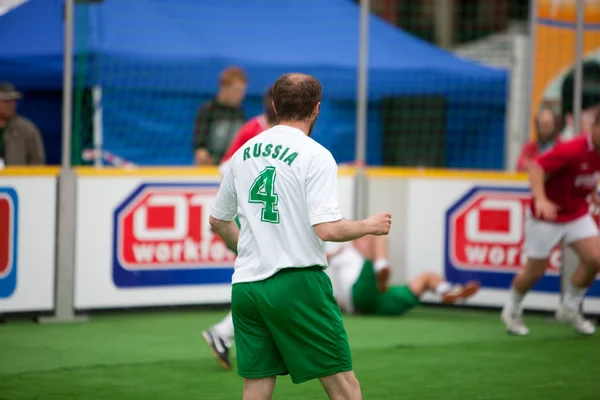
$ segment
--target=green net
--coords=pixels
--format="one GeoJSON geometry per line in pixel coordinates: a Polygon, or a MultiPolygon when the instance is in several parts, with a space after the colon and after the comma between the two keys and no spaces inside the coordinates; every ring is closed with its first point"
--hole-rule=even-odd
{"type": "MultiPolygon", "coordinates": [[[[276,3],[262,0],[246,4],[240,1],[206,2],[138,0],[104,1],[97,4],[76,6],[76,47],[81,50],[76,58],[74,139],[76,161],[119,164],[128,162],[139,165],[193,165],[198,159],[198,148],[208,147],[212,162],[217,163],[236,134],[240,124],[264,113],[263,92],[281,73],[295,71],[313,74],[323,82],[324,97],[321,115],[313,137],[331,150],[339,163],[355,161],[356,102],[359,20],[359,3],[343,0],[276,3]],[[215,114],[204,123],[209,141],[197,139],[199,111],[202,107],[216,108],[213,99],[219,96],[221,71],[230,66],[242,67],[247,76],[247,91],[239,114],[217,105],[224,116],[215,114]],[[282,15],[296,14],[294,21],[285,23],[282,15]],[[214,122],[228,120],[228,124],[214,122]]],[[[527,1],[373,1],[369,33],[369,105],[367,139],[367,161],[369,165],[485,169],[505,169],[508,150],[505,141],[511,51],[509,45],[512,25],[527,26],[527,1]],[[497,47],[498,37],[504,37],[504,46],[497,47]],[[480,57],[492,51],[495,57],[480,57]]]]}

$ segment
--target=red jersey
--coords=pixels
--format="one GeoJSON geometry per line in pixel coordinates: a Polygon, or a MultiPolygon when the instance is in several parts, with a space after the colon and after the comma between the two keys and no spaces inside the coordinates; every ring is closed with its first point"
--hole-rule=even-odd
{"type": "MultiPolygon", "coordinates": [[[[590,134],[582,134],[571,140],[557,144],[554,148],[538,157],[536,161],[548,176],[544,184],[546,195],[549,200],[557,204],[559,208],[555,222],[568,222],[583,216],[589,212],[589,204],[586,199],[592,191],[596,190],[600,176],[600,154],[593,148],[590,134]]],[[[530,209],[534,212],[534,205],[532,200],[530,209]]]]}
{"type": "Polygon", "coordinates": [[[248,141],[264,131],[268,128],[268,124],[264,115],[260,115],[251,119],[242,126],[229,146],[222,159],[221,163],[227,162],[235,153],[238,150],[248,141]]]}
{"type": "MultiPolygon", "coordinates": [[[[517,171],[526,171],[528,167],[530,161],[534,160],[540,155],[544,153],[553,147],[555,143],[549,143],[543,146],[536,142],[527,142],[523,147],[519,156],[517,164],[517,171]]],[[[558,139],[556,142],[557,143],[561,142],[558,139]]]]}

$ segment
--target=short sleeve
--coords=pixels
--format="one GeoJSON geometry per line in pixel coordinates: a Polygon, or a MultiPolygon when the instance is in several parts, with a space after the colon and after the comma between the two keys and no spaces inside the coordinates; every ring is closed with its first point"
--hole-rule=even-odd
{"type": "Polygon", "coordinates": [[[536,152],[536,143],[529,142],[524,145],[519,156],[517,163],[517,171],[526,171],[528,167],[530,161],[535,158],[536,152]]]}
{"type": "Polygon", "coordinates": [[[313,158],[309,164],[306,182],[306,196],[309,218],[311,225],[315,225],[328,222],[334,222],[343,219],[338,204],[338,173],[337,165],[331,153],[325,150],[313,158]]]}
{"type": "Polygon", "coordinates": [[[536,163],[543,169],[546,174],[552,174],[568,165],[577,159],[577,152],[571,143],[558,143],[555,147],[536,158],[536,163]]]}
{"type": "Polygon", "coordinates": [[[230,167],[225,169],[225,172],[214,203],[210,213],[213,218],[225,221],[233,221],[237,213],[237,195],[235,189],[235,184],[233,174],[233,168],[230,167]]]}

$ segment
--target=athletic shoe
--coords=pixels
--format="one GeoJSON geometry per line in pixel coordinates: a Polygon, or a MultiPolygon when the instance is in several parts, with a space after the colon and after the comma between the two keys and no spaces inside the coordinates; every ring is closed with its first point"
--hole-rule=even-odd
{"type": "Polygon", "coordinates": [[[376,274],[377,288],[380,293],[384,293],[388,291],[389,287],[389,281],[391,273],[391,271],[389,267],[385,267],[378,272],[376,274]]]}
{"type": "Polygon", "coordinates": [[[229,360],[229,349],[226,344],[224,340],[216,333],[214,329],[210,328],[203,331],[202,335],[205,341],[208,345],[213,353],[216,359],[223,368],[229,370],[231,369],[231,364],[229,360]]]}
{"type": "Polygon", "coordinates": [[[460,285],[455,285],[447,292],[442,296],[442,302],[445,304],[451,304],[461,299],[466,299],[472,296],[478,292],[480,285],[478,282],[473,281],[465,284],[464,286],[460,285]]]}
{"type": "Polygon", "coordinates": [[[501,319],[505,325],[508,332],[510,334],[518,336],[525,336],[529,334],[529,329],[524,325],[522,317],[522,312],[512,312],[505,306],[502,311],[501,315],[501,319]]]}
{"type": "Polygon", "coordinates": [[[564,305],[560,304],[556,313],[556,318],[559,322],[566,323],[571,323],[571,324],[575,331],[583,335],[590,335],[594,334],[596,329],[593,323],[585,318],[578,310],[570,310],[564,307],[564,305]]]}

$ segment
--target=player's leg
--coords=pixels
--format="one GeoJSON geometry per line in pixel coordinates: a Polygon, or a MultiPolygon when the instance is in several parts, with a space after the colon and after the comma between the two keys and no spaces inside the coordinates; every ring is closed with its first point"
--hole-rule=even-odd
{"type": "Polygon", "coordinates": [[[361,254],[365,260],[374,260],[372,266],[374,270],[377,284],[377,288],[380,293],[384,293],[388,290],[391,271],[387,258],[388,250],[387,242],[388,238],[385,236],[378,236],[368,235],[353,241],[353,245],[361,254]]]}
{"type": "Polygon", "coordinates": [[[272,277],[262,282],[259,304],[267,325],[282,355],[294,383],[300,383],[313,379],[320,379],[327,384],[326,390],[339,398],[358,398],[356,392],[353,397],[347,394],[359,391],[359,386],[353,384],[344,372],[352,371],[352,363],[349,345],[340,310],[334,297],[331,282],[326,273],[319,266],[310,268],[302,268],[284,269],[272,277]],[[336,393],[341,393],[346,397],[341,397],[336,393]]]}
{"type": "Polygon", "coordinates": [[[525,296],[542,276],[543,277],[548,264],[548,260],[551,250],[562,238],[565,232],[565,228],[564,224],[554,224],[542,221],[536,220],[527,212],[525,228],[525,248],[527,257],[527,261],[525,267],[514,277],[510,290],[508,300],[501,313],[501,319],[505,325],[509,333],[520,336],[524,336],[528,334],[529,330],[524,324],[522,318],[522,303],[525,296]]]}
{"type": "Polygon", "coordinates": [[[352,287],[352,299],[354,311],[361,314],[372,314],[377,307],[380,295],[381,295],[377,288],[377,276],[372,262],[365,260],[359,276],[354,283],[352,287]]]}
{"type": "Polygon", "coordinates": [[[581,263],[571,278],[566,290],[563,300],[559,306],[556,316],[559,321],[571,323],[576,331],[583,334],[589,335],[595,333],[595,328],[592,322],[585,319],[579,310],[586,292],[593,283],[600,267],[600,238],[598,235],[598,229],[591,216],[587,215],[586,216],[569,223],[565,237],[565,242],[570,245],[577,252],[581,259],[581,263]]]}
{"type": "Polygon", "coordinates": [[[348,399],[357,400],[362,400],[360,384],[353,371],[348,371],[346,372],[341,372],[337,374],[321,378],[320,381],[330,399],[335,400],[344,400],[348,399]]]}
{"type": "Polygon", "coordinates": [[[226,369],[231,369],[231,365],[229,357],[229,351],[234,341],[234,328],[231,310],[222,321],[201,332],[203,337],[221,366],[226,369]]]}
{"type": "Polygon", "coordinates": [[[271,400],[273,395],[274,388],[276,381],[276,376],[256,379],[244,378],[243,395],[242,400],[271,400]]]}
{"type": "MultiPolygon", "coordinates": [[[[234,330],[231,310],[226,317],[219,323],[201,332],[205,341],[211,349],[215,357],[221,366],[227,370],[231,369],[231,363],[229,357],[229,352],[234,340],[234,330]]],[[[241,227],[238,215],[235,219],[236,224],[241,227]]],[[[237,255],[237,249],[229,249],[237,255]]]]}
{"type": "Polygon", "coordinates": [[[450,304],[462,299],[466,299],[476,294],[480,287],[479,283],[474,281],[468,282],[463,285],[453,285],[448,282],[439,274],[431,272],[426,272],[413,279],[409,284],[411,291],[419,298],[426,292],[432,292],[440,296],[443,303],[450,304]]]}
{"type": "Polygon", "coordinates": [[[244,380],[244,390],[243,399],[271,399],[276,375],[287,374],[287,368],[272,336],[262,316],[262,312],[256,303],[257,299],[255,293],[260,290],[260,282],[252,282],[250,283],[240,283],[232,285],[232,315],[234,323],[238,373],[244,380]]]}
{"type": "MultiPolygon", "coordinates": [[[[370,261],[365,261],[359,277],[353,285],[352,290],[352,299],[355,312],[363,314],[374,315],[400,315],[414,307],[420,303],[418,297],[411,290],[408,286],[391,286],[385,293],[381,293],[378,289],[378,281],[377,274],[373,265],[370,261]]],[[[422,294],[423,290],[419,289],[422,294]]]]}
{"type": "Polygon", "coordinates": [[[375,315],[398,316],[403,314],[415,307],[421,304],[419,298],[408,285],[402,285],[400,286],[390,286],[387,292],[380,295],[376,304],[376,307],[369,314],[375,315]]]}

